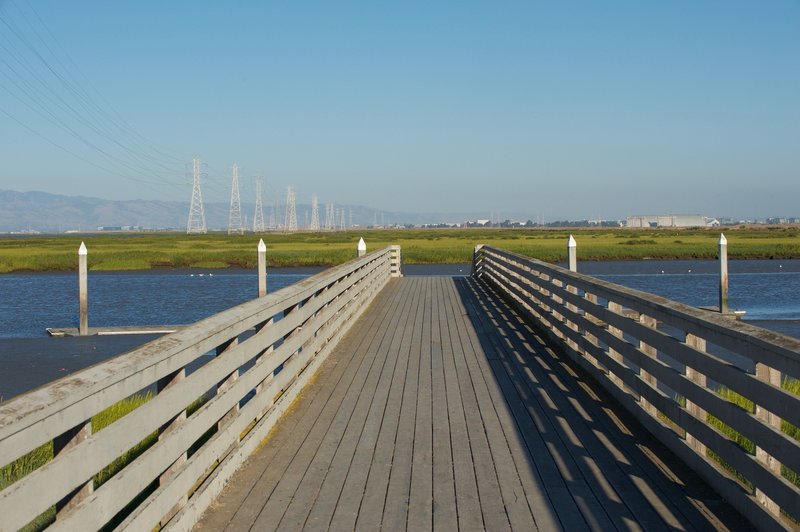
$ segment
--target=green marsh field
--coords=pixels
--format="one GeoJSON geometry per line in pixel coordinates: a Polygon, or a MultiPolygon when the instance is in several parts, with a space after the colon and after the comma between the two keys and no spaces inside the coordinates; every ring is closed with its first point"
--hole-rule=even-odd
{"type": "MultiPolygon", "coordinates": [[[[70,235],[0,236],[0,273],[35,271],[71,271],[77,268],[77,249],[84,240],[89,250],[89,268],[95,271],[195,268],[256,268],[258,238],[265,238],[268,267],[328,266],[342,263],[354,257],[357,240],[363,236],[370,251],[395,243],[402,246],[403,262],[410,264],[466,263],[470,261],[475,243],[487,244],[551,262],[565,260],[567,238],[572,233],[577,240],[579,260],[623,260],[691,258],[710,259],[716,257],[719,230],[693,229],[572,229],[369,229],[322,233],[275,233],[235,235],[220,233],[189,235],[178,233],[125,233],[70,235]]],[[[725,227],[730,258],[800,258],[800,227],[725,227]]]]}

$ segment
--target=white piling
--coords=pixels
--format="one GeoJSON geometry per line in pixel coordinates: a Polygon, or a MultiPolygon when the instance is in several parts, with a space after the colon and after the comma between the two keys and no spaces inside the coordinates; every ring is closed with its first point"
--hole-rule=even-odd
{"type": "Polygon", "coordinates": [[[571,236],[570,234],[567,245],[568,265],[569,270],[573,272],[577,272],[577,257],[576,252],[577,244],[572,234],[571,236]]]}
{"type": "Polygon", "coordinates": [[[721,233],[718,243],[719,247],[720,278],[719,291],[719,311],[724,314],[729,312],[728,301],[728,276],[727,253],[727,238],[721,233]]]}
{"type": "Polygon", "coordinates": [[[258,257],[258,296],[261,297],[265,296],[267,292],[266,254],[266,246],[262,238],[260,240],[257,247],[258,257]]]}
{"type": "Polygon", "coordinates": [[[88,335],[88,277],[87,258],[88,252],[84,243],[82,241],[78,251],[79,263],[79,335],[83,336],[88,335]]]}
{"type": "Polygon", "coordinates": [[[363,238],[360,238],[358,243],[357,246],[357,257],[361,257],[365,255],[367,250],[366,244],[363,238]]]}

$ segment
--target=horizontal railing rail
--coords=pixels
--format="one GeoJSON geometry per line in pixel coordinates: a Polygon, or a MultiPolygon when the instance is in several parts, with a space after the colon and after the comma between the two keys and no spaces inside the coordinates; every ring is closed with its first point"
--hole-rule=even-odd
{"type": "Polygon", "coordinates": [[[722,495],[761,529],[794,528],[800,519],[800,389],[800,341],[711,312],[607,282],[517,254],[485,246],[476,246],[472,275],[489,283],[617,398],[640,422],[709,482],[722,495]]]}
{"type": "Polygon", "coordinates": [[[400,276],[400,246],[390,246],[323,272],[284,289],[220,313],[119,356],[0,404],[0,467],[21,469],[33,454],[50,453],[46,463],[0,490],[0,530],[16,530],[37,519],[51,520],[55,508],[54,528],[89,530],[113,525],[141,530],[162,527],[189,528],[219,492],[230,475],[256,447],[332,348],[391,277],[400,276]],[[142,404],[101,430],[92,432],[92,419],[136,396],[142,404]]]}

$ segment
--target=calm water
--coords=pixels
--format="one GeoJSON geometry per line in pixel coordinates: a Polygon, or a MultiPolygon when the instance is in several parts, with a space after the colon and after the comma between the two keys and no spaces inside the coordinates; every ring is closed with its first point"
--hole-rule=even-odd
{"type": "MultiPolygon", "coordinates": [[[[716,306],[718,302],[718,288],[719,282],[718,265],[716,261],[638,261],[611,263],[584,263],[579,266],[581,272],[618,284],[659,295],[694,306],[716,306]]],[[[772,320],[789,321],[800,321],[800,260],[777,261],[759,260],[755,261],[730,261],[729,266],[729,305],[733,309],[746,311],[746,319],[752,321],[772,320]]]]}
{"type": "MultiPolygon", "coordinates": [[[[245,271],[204,272],[192,271],[170,271],[166,272],[92,272],[89,276],[89,324],[94,327],[189,324],[251,299],[257,295],[257,277],[255,272],[245,271]]],[[[78,327],[77,277],[75,273],[60,274],[16,274],[0,275],[0,338],[27,338],[44,336],[46,328],[78,327]]],[[[307,268],[293,273],[268,273],[268,292],[274,292],[307,277],[311,273],[307,268]]]]}
{"type": "MultiPolygon", "coordinates": [[[[164,325],[188,324],[253,298],[257,288],[256,272],[246,271],[199,272],[195,271],[91,273],[89,279],[89,318],[91,326],[164,325]]],[[[42,338],[47,327],[78,327],[77,280],[75,273],[59,274],[0,274],[0,338],[42,338]]],[[[774,261],[730,261],[730,307],[747,311],[746,319],[800,338],[800,260],[774,261]]],[[[717,305],[718,278],[716,261],[616,261],[612,262],[581,262],[578,267],[581,272],[633,288],[657,294],[695,306],[717,305]]],[[[309,276],[313,269],[273,271],[267,278],[270,293],[309,276]]],[[[406,274],[434,274],[457,275],[469,273],[469,265],[406,267],[406,274]]]]}
{"type": "MultiPolygon", "coordinates": [[[[746,311],[745,321],[784,334],[800,338],[800,260],[741,260],[729,262],[729,304],[732,309],[746,311]]],[[[579,271],[615,283],[662,296],[694,306],[718,306],[718,288],[719,278],[717,261],[676,260],[672,261],[623,261],[615,262],[579,263],[579,271]]]]}
{"type": "MultiPolygon", "coordinates": [[[[75,273],[62,274],[18,274],[0,275],[0,401],[9,398],[136,347],[158,335],[93,336],[66,338],[47,338],[46,327],[78,327],[77,278],[75,273]]],[[[188,324],[253,298],[257,290],[257,277],[252,271],[199,272],[195,271],[91,273],[89,278],[90,326],[164,325],[188,324]]],[[[730,266],[730,300],[732,308],[745,310],[754,324],[800,338],[800,261],[731,261],[730,266]]],[[[712,261],[639,261],[625,262],[579,263],[579,271],[616,283],[698,306],[717,305],[717,265],[712,261]]],[[[463,265],[406,266],[405,275],[468,275],[471,266],[463,265]]],[[[316,269],[270,271],[267,288],[272,292],[305,278],[316,269]]]]}

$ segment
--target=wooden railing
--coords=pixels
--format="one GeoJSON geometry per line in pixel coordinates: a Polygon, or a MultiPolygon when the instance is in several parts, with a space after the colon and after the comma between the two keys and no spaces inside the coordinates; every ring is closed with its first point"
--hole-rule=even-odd
{"type": "Polygon", "coordinates": [[[400,247],[391,246],[325,271],[289,287],[218,314],[117,357],[0,404],[0,466],[24,462],[27,454],[52,444],[53,459],[0,491],[0,530],[16,530],[56,507],[57,515],[52,527],[71,530],[92,530],[110,525],[148,531],[162,526],[188,529],[221,489],[228,478],[260,442],[340,338],[391,277],[400,275],[400,247]],[[151,399],[103,429],[92,434],[92,418],[132,396],[153,395],[151,399]],[[123,455],[127,465],[100,484],[95,476],[123,455]],[[127,452],[144,441],[149,445],[137,458],[127,452]]]}
{"type": "Polygon", "coordinates": [[[487,282],[530,319],[573,360],[586,370],[647,428],[710,483],[724,497],[760,529],[794,528],[800,520],[800,443],[796,438],[800,433],[800,398],[798,394],[800,374],[800,341],[731,319],[718,313],[695,308],[654,295],[622,287],[516,254],[483,246],[476,246],[472,275],[487,282]]]}

